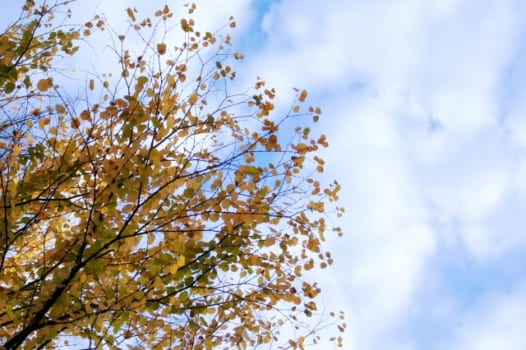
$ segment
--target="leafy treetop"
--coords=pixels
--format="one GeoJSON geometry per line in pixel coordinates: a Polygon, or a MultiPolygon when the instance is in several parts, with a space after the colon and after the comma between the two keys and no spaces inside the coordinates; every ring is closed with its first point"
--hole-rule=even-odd
{"type": "Polygon", "coordinates": [[[319,315],[317,297],[321,290],[304,272],[332,264],[331,255],[321,247],[328,230],[340,234],[339,228],[328,227],[327,212],[344,212],[333,205],[340,188],[336,182],[324,188],[318,179],[325,163],[315,152],[328,145],[324,135],[313,137],[308,126],[319,119],[320,108],[303,107],[308,92],[299,90],[296,101],[284,117],[273,115],[275,92],[259,79],[249,91],[232,94],[230,86],[236,74],[228,63],[243,57],[231,50],[229,35],[198,31],[191,16],[196,5],[188,5],[186,15],[178,21],[167,6],[143,20],[135,9],[127,9],[129,29],[119,34],[99,15],[80,27],[65,25],[70,14],[67,2],[37,4],[27,0],[19,18],[0,35],[0,271],[0,344],[6,349],[52,348],[85,343],[89,348],[178,349],[244,348],[265,345],[298,348],[319,340],[314,332],[325,324],[310,325],[309,317],[319,315]],[[57,58],[76,55],[80,42],[88,43],[92,34],[107,34],[120,66],[118,74],[81,73],[83,97],[72,95],[71,78],[81,74],[61,70],[57,58]],[[184,40],[177,48],[167,40],[170,29],[184,32],[184,40]]]}

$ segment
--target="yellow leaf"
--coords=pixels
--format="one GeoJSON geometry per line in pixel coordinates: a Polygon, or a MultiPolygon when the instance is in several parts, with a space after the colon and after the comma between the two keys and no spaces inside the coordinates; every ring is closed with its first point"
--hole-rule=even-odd
{"type": "Polygon", "coordinates": [[[90,112],[86,110],[85,110],[81,112],[80,117],[83,120],[89,120],[87,121],[91,120],[90,112]]]}
{"type": "Polygon", "coordinates": [[[326,139],[326,136],[322,134],[319,138],[317,142],[319,144],[325,147],[328,147],[328,143],[326,139]]]}
{"type": "Polygon", "coordinates": [[[57,112],[57,113],[61,114],[66,112],[66,110],[64,106],[60,104],[56,104],[55,108],[57,112]]]}
{"type": "Polygon", "coordinates": [[[158,43],[157,46],[157,52],[161,55],[165,54],[166,52],[166,44],[164,43],[158,43]]]}
{"type": "Polygon", "coordinates": [[[49,118],[43,118],[39,120],[38,124],[40,129],[43,129],[44,127],[50,123],[50,122],[49,118]]]}
{"type": "Polygon", "coordinates": [[[310,202],[308,206],[309,209],[320,212],[324,212],[324,203],[322,202],[318,202],[310,201],[310,202]]]}
{"type": "Polygon", "coordinates": [[[46,79],[40,79],[37,84],[38,91],[39,90],[43,92],[46,91],[51,87],[53,82],[51,77],[46,79]]]}
{"type": "Polygon", "coordinates": [[[129,18],[133,21],[136,21],[136,19],[132,9],[131,8],[127,8],[126,10],[129,18]]]}
{"type": "Polygon", "coordinates": [[[258,256],[252,255],[248,258],[248,262],[252,265],[259,265],[261,261],[260,260],[258,256]]]}
{"type": "Polygon", "coordinates": [[[177,259],[177,266],[180,267],[184,266],[185,264],[185,256],[183,255],[179,255],[177,259]]]}
{"type": "Polygon", "coordinates": [[[175,77],[172,75],[168,75],[167,80],[167,82],[168,86],[172,88],[176,86],[176,84],[175,77]]]}
{"type": "Polygon", "coordinates": [[[213,343],[211,339],[210,338],[206,338],[203,343],[203,344],[207,350],[212,349],[213,347],[213,343]]]}
{"type": "Polygon", "coordinates": [[[275,237],[271,236],[270,236],[266,238],[264,242],[264,246],[267,247],[271,246],[275,244],[275,237]]]}
{"type": "Polygon", "coordinates": [[[188,100],[190,104],[194,104],[197,103],[199,96],[199,95],[195,93],[193,94],[192,94],[188,100]]]}
{"type": "Polygon", "coordinates": [[[183,18],[182,20],[181,18],[181,28],[182,28],[184,32],[189,32],[193,31],[191,24],[191,22],[190,22],[183,18]]]}
{"type": "Polygon", "coordinates": [[[305,90],[303,90],[300,94],[298,98],[298,99],[300,102],[304,102],[307,96],[307,91],[305,90]]]}
{"type": "Polygon", "coordinates": [[[315,311],[317,310],[317,306],[315,302],[313,301],[311,301],[305,304],[305,306],[309,309],[315,311]]]}
{"type": "Polygon", "coordinates": [[[159,276],[157,276],[154,278],[154,282],[153,284],[155,289],[162,290],[164,288],[164,284],[159,276]]]}
{"type": "Polygon", "coordinates": [[[169,273],[173,275],[174,274],[178,271],[179,267],[177,264],[173,264],[169,266],[169,273]]]}

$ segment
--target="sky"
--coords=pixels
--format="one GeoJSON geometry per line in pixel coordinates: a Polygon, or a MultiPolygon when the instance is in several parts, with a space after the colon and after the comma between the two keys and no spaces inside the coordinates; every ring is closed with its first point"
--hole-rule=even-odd
{"type": "MultiPolygon", "coordinates": [[[[240,23],[240,41],[246,57],[243,76],[262,76],[286,101],[292,86],[306,88],[312,104],[321,106],[324,114],[318,131],[326,133],[331,146],[325,154],[327,177],[338,179],[342,186],[341,202],[347,211],[341,222],[345,237],[328,242],[336,261],[334,267],[322,275],[325,296],[332,307],[345,309],[348,327],[343,339],[346,349],[374,350],[455,349],[489,350],[526,348],[526,201],[526,35],[526,2],[519,0],[389,0],[279,0],[273,1],[224,1],[240,23]]],[[[206,8],[211,1],[200,1],[197,8],[206,8]]]]}
{"type": "MultiPolygon", "coordinates": [[[[324,289],[323,296],[330,309],[344,309],[348,328],[343,336],[345,349],[368,350],[466,349],[475,350],[526,349],[526,174],[526,2],[521,0],[201,0],[197,2],[196,22],[210,30],[221,27],[233,14],[238,25],[234,35],[234,47],[243,52],[245,59],[238,67],[239,77],[253,82],[258,75],[276,89],[280,100],[287,106],[294,96],[293,86],[309,90],[309,104],[322,107],[323,114],[316,131],[327,135],[331,147],[323,153],[326,179],[338,179],[342,186],[341,201],[347,212],[338,224],[343,227],[344,237],[328,239],[327,246],[334,256],[336,264],[318,276],[324,289]]],[[[163,7],[163,0],[130,1],[98,1],[97,10],[113,16],[118,5],[163,7]]],[[[179,2],[172,1],[168,4],[176,11],[179,2]]]]}

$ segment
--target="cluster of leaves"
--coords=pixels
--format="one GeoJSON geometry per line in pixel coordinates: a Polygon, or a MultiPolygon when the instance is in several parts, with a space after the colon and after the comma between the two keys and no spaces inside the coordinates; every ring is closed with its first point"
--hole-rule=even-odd
{"type": "Polygon", "coordinates": [[[249,92],[232,94],[228,87],[236,72],[226,63],[243,57],[230,51],[230,37],[196,30],[191,15],[196,5],[188,5],[188,17],[177,22],[185,40],[176,48],[165,40],[174,16],[167,6],[155,13],[155,17],[139,20],[137,11],[128,8],[129,30],[124,34],[115,33],[101,16],[79,27],[54,26],[56,11],[65,9],[66,3],[38,6],[27,0],[20,18],[0,35],[0,231],[0,343],[7,349],[52,347],[80,341],[92,348],[160,348],[179,349],[244,348],[279,342],[279,329],[290,323],[298,333],[283,346],[302,349],[312,331],[299,315],[311,316],[317,312],[318,285],[304,277],[305,271],[330,265],[333,261],[321,244],[328,229],[340,234],[339,227],[327,229],[326,206],[338,199],[338,183],[323,188],[315,177],[323,171],[323,161],[315,152],[328,144],[324,136],[312,137],[308,127],[289,128],[289,124],[298,118],[319,119],[320,109],[310,107],[301,112],[308,93],[299,90],[296,103],[283,118],[273,117],[275,91],[259,80],[249,92]],[[85,99],[69,97],[56,81],[59,73],[53,64],[59,55],[75,55],[77,42],[104,30],[117,39],[114,50],[120,61],[120,75],[102,74],[85,81],[85,99]],[[144,44],[137,55],[126,44],[134,36],[144,44]]]}

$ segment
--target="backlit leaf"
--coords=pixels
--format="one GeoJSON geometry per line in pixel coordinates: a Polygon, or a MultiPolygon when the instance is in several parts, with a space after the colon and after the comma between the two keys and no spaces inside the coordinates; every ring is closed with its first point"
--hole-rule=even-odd
{"type": "Polygon", "coordinates": [[[302,90],[298,98],[298,99],[300,102],[304,102],[305,101],[307,96],[307,92],[306,90],[302,90]]]}
{"type": "Polygon", "coordinates": [[[41,91],[44,92],[48,90],[52,85],[52,78],[47,78],[45,79],[40,79],[37,84],[37,88],[41,91]]]}
{"type": "Polygon", "coordinates": [[[157,51],[160,55],[164,55],[166,52],[166,44],[164,43],[158,43],[157,46],[157,51]]]}

